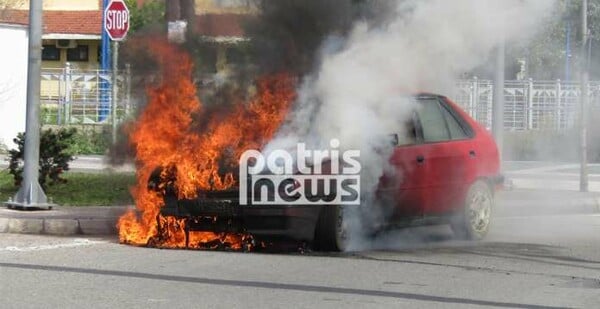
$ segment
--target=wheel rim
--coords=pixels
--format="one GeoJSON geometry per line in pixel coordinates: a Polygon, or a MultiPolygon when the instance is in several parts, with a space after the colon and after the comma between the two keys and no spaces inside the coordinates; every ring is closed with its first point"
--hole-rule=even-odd
{"type": "Polygon", "coordinates": [[[472,198],[469,204],[469,220],[472,230],[477,233],[481,233],[485,232],[488,226],[490,221],[491,209],[491,197],[485,192],[479,190],[472,198]]]}

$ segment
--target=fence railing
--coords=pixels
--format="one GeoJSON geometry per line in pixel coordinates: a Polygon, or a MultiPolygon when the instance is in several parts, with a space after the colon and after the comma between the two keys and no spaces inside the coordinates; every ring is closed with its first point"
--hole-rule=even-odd
{"type": "MultiPolygon", "coordinates": [[[[68,63],[64,68],[54,69],[42,69],[41,84],[41,105],[42,124],[49,125],[94,124],[111,124],[112,106],[112,71],[106,70],[84,70],[72,69],[68,63]]],[[[120,121],[130,113],[132,109],[130,97],[130,86],[131,82],[129,70],[117,72],[117,121],[120,121]]]]}
{"type": "MultiPolygon", "coordinates": [[[[541,129],[562,130],[573,128],[576,124],[579,114],[579,105],[581,94],[581,84],[576,82],[550,81],[535,81],[530,79],[522,81],[506,81],[504,90],[505,106],[503,121],[505,130],[537,130],[541,129]]],[[[463,80],[458,82],[454,94],[450,96],[474,118],[487,127],[491,127],[492,120],[493,92],[494,86],[491,80],[480,80],[476,78],[471,80],[463,80]]],[[[600,110],[600,80],[589,83],[588,93],[592,110],[600,110]]]]}
{"type": "MultiPolygon", "coordinates": [[[[72,69],[68,63],[63,69],[43,69],[41,94],[42,112],[42,123],[49,125],[67,125],[76,124],[107,125],[111,124],[112,92],[112,72],[100,70],[82,70],[72,69]]],[[[572,128],[576,125],[579,114],[579,105],[581,93],[580,84],[576,82],[552,81],[535,81],[530,79],[521,81],[506,81],[504,92],[505,101],[504,126],[506,130],[563,130],[572,128]]],[[[456,82],[455,92],[448,95],[474,118],[490,129],[492,121],[493,93],[494,86],[492,80],[470,79],[456,82]]],[[[130,70],[117,72],[117,121],[121,121],[135,110],[131,98],[131,77],[130,70]]],[[[590,104],[593,110],[600,110],[600,80],[589,83],[590,104]]]]}

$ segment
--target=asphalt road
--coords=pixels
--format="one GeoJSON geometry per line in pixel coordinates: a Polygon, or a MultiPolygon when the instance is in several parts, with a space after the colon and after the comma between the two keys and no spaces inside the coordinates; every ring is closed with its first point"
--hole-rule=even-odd
{"type": "Polygon", "coordinates": [[[383,235],[362,252],[337,254],[285,252],[275,253],[246,253],[164,250],[131,247],[117,244],[114,239],[82,239],[0,234],[0,308],[152,308],[311,307],[397,307],[414,308],[433,307],[454,308],[477,307],[537,308],[598,308],[600,304],[600,218],[594,205],[554,203],[552,194],[508,193],[502,195],[488,240],[481,242],[453,242],[449,229],[443,226],[402,230],[383,235]]]}

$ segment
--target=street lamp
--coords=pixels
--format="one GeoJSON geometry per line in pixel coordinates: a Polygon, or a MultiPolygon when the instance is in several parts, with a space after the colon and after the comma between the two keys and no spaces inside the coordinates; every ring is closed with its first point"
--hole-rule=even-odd
{"type": "Polygon", "coordinates": [[[19,190],[13,200],[9,200],[6,204],[9,208],[24,209],[49,209],[53,206],[47,202],[47,198],[39,183],[40,120],[39,118],[40,108],[41,66],[42,40],[42,1],[30,1],[29,16],[29,32],[27,90],[26,123],[26,130],[24,150],[24,161],[23,178],[19,190]]]}
{"type": "Polygon", "coordinates": [[[580,192],[588,192],[589,188],[588,177],[588,163],[587,150],[588,146],[587,144],[588,134],[587,130],[588,124],[588,107],[589,101],[588,92],[589,79],[587,49],[587,45],[589,42],[589,31],[587,23],[587,12],[588,2],[587,0],[583,0],[582,9],[582,36],[581,59],[581,90],[580,113],[580,128],[581,132],[580,141],[580,192]]]}

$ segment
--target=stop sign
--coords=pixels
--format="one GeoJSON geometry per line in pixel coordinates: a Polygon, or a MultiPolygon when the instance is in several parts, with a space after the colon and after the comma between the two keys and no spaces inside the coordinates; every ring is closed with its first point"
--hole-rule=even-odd
{"type": "Polygon", "coordinates": [[[116,41],[120,41],[124,39],[129,29],[129,11],[125,3],[121,0],[112,0],[106,8],[104,14],[104,27],[107,33],[112,40],[116,41]]]}

